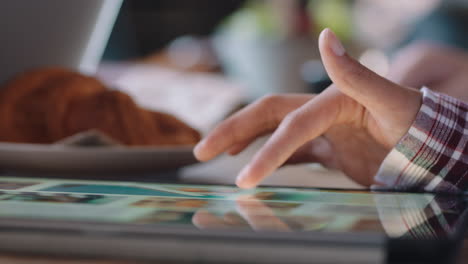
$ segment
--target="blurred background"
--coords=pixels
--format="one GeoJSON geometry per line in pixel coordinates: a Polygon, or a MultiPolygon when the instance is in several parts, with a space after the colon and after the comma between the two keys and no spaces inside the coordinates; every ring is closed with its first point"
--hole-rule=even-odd
{"type": "MultiPolygon", "coordinates": [[[[378,74],[387,75],[395,56],[405,47],[424,42],[453,47],[463,50],[468,48],[468,0],[196,0],[46,0],[38,1],[22,0],[8,1],[0,1],[0,34],[4,39],[0,51],[0,82],[12,72],[17,73],[28,68],[49,65],[60,65],[94,75],[112,89],[118,89],[130,95],[138,105],[150,110],[161,111],[174,115],[205,135],[216,124],[241,107],[267,94],[276,93],[319,93],[331,84],[321,62],[317,45],[318,34],[328,26],[342,39],[349,53],[378,74]]],[[[264,142],[262,138],[237,157],[225,156],[216,161],[184,167],[182,176],[206,182],[232,183],[238,171],[264,142]],[[221,171],[227,180],[220,182],[221,171]]],[[[322,171],[310,176],[310,167],[291,166],[282,170],[267,180],[265,184],[332,187],[356,187],[355,183],[344,177],[318,176],[322,171]]],[[[135,130],[145,130],[143,126],[135,126],[135,130]]],[[[190,148],[187,155],[194,161],[190,148]]],[[[29,117],[28,121],[35,123],[37,119],[29,117]]],[[[405,62],[415,58],[403,57],[405,62]]]]}
{"type": "Polygon", "coordinates": [[[167,0],[125,0],[105,50],[99,76],[106,81],[132,94],[141,105],[174,112],[183,119],[201,130],[205,131],[221,118],[238,106],[270,93],[297,92],[320,92],[330,84],[319,57],[317,42],[318,34],[326,27],[333,29],[345,43],[349,52],[367,66],[383,76],[387,73],[394,52],[411,43],[424,41],[444,44],[468,49],[468,37],[466,23],[468,19],[468,1],[458,0],[313,0],[200,0],[196,1],[184,0],[173,1],[167,0]],[[193,115],[193,108],[199,109],[197,117],[193,115]]]}

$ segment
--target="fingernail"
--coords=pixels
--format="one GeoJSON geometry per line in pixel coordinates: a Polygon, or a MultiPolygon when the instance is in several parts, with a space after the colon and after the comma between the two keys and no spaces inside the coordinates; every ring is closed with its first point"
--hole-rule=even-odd
{"type": "Polygon", "coordinates": [[[329,42],[330,47],[336,56],[343,56],[345,53],[346,52],[344,46],[335,34],[334,32],[327,28],[328,29],[325,29],[329,42]]]}

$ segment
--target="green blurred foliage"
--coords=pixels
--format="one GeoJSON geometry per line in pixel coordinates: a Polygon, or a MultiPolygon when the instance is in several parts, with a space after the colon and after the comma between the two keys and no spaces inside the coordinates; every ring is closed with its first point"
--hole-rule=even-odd
{"type": "Polygon", "coordinates": [[[310,0],[308,6],[308,11],[310,15],[315,23],[316,28],[317,32],[321,32],[325,28],[330,28],[339,36],[341,40],[345,41],[350,39],[352,34],[352,23],[351,6],[351,2],[347,0],[310,0]]]}

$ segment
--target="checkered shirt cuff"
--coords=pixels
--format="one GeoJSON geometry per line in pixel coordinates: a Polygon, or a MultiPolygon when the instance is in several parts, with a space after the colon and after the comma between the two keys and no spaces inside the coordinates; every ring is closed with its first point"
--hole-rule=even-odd
{"type": "Polygon", "coordinates": [[[467,190],[468,186],[468,123],[468,108],[467,104],[449,96],[436,93],[425,87],[421,89],[423,96],[423,102],[420,110],[414,122],[408,132],[392,150],[385,159],[375,178],[376,184],[371,187],[374,189],[382,189],[413,190],[435,192],[462,192],[467,190]]]}

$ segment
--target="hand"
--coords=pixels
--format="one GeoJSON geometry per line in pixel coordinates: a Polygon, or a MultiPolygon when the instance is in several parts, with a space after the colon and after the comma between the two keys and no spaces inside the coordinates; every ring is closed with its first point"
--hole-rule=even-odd
{"type": "Polygon", "coordinates": [[[407,132],[421,107],[421,93],[416,89],[403,87],[383,78],[369,70],[347,55],[343,47],[335,35],[327,29],[320,34],[319,43],[321,55],[326,69],[334,84],[319,95],[288,95],[268,97],[250,105],[232,116],[220,124],[204,139],[196,146],[194,153],[199,160],[207,161],[226,151],[235,154],[241,151],[259,136],[275,131],[270,138],[238,175],[236,183],[240,188],[253,188],[275,170],[288,161],[298,161],[306,154],[312,162],[314,160],[340,168],[349,176],[360,184],[369,185],[374,183],[374,176],[383,159],[387,154],[407,132]]]}
{"type": "Polygon", "coordinates": [[[452,48],[427,44],[413,44],[399,51],[390,67],[390,71],[387,77],[391,80],[401,85],[420,88],[425,85],[435,91],[447,94],[454,97],[468,102],[468,89],[466,85],[468,82],[468,53],[452,48]]]}
{"type": "Polygon", "coordinates": [[[194,225],[201,229],[217,229],[239,227],[249,226],[256,231],[290,231],[290,227],[284,222],[277,217],[275,215],[272,209],[267,206],[262,202],[252,196],[241,196],[236,201],[236,210],[239,215],[232,213],[227,213],[221,218],[205,210],[200,210],[196,212],[192,218],[192,221],[194,225]]]}

